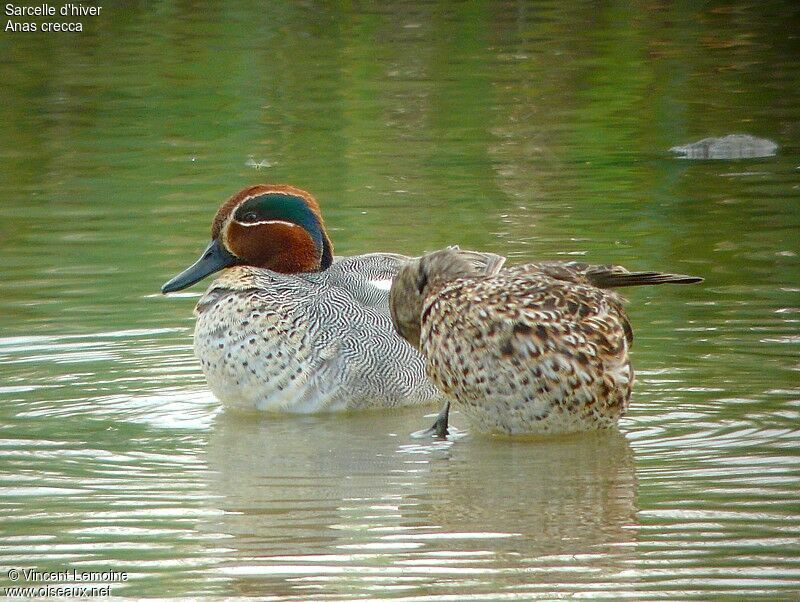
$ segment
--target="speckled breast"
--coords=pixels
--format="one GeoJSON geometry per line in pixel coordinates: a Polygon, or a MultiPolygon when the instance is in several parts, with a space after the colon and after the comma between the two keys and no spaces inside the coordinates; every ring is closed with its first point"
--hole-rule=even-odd
{"type": "Polygon", "coordinates": [[[206,294],[198,306],[198,318],[194,336],[194,348],[212,392],[226,405],[236,409],[247,410],[309,412],[338,409],[333,390],[323,391],[315,379],[308,321],[297,315],[300,309],[288,299],[276,312],[261,302],[256,292],[215,289],[206,294]]]}

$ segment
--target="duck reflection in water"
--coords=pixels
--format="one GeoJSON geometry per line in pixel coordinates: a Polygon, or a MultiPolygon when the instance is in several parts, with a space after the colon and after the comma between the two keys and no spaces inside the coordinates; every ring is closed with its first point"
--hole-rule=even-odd
{"type": "Polygon", "coordinates": [[[375,587],[405,587],[409,594],[422,594],[446,579],[450,593],[508,590],[519,593],[534,580],[563,579],[566,563],[579,581],[610,579],[630,560],[635,536],[636,477],[632,453],[626,438],[616,430],[545,439],[537,443],[466,436],[458,441],[414,440],[407,435],[420,413],[408,409],[388,412],[356,414],[345,420],[329,415],[260,420],[224,413],[216,418],[207,453],[208,490],[217,498],[221,514],[210,518],[202,528],[224,537],[223,574],[229,574],[228,594],[267,594],[303,598],[311,591],[376,594],[375,587]]]}

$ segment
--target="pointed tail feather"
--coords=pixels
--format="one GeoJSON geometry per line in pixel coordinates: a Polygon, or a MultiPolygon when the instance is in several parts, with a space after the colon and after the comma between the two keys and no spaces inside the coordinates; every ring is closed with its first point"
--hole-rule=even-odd
{"type": "Polygon", "coordinates": [[[690,284],[702,282],[703,278],[693,276],[655,272],[627,272],[615,271],[607,269],[601,269],[594,271],[587,272],[587,277],[594,286],[601,288],[615,288],[633,286],[649,285],[672,284],[690,284]]]}

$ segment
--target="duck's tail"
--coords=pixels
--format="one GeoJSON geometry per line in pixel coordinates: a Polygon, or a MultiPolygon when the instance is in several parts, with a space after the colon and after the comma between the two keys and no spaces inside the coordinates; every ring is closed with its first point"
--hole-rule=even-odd
{"type": "Polygon", "coordinates": [[[593,286],[600,288],[616,288],[632,286],[671,284],[692,284],[702,282],[704,278],[686,275],[655,272],[631,272],[623,271],[616,266],[598,266],[598,268],[587,272],[586,276],[593,286]]]}

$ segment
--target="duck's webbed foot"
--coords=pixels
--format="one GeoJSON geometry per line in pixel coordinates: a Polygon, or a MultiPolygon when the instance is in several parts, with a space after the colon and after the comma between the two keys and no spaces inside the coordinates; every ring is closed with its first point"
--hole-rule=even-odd
{"type": "Polygon", "coordinates": [[[449,433],[448,428],[449,418],[450,402],[448,399],[445,403],[442,409],[438,415],[433,425],[427,429],[413,433],[411,437],[418,438],[429,438],[434,437],[442,439],[446,439],[449,433]]]}

